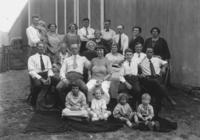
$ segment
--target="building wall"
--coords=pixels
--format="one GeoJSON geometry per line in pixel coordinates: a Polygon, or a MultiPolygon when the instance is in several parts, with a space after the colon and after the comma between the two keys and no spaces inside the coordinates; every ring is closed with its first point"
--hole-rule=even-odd
{"type": "MultiPolygon", "coordinates": [[[[173,83],[186,84],[186,85],[199,86],[200,84],[200,68],[198,64],[200,61],[200,54],[199,56],[200,48],[198,45],[200,44],[200,32],[197,30],[200,29],[200,13],[200,0],[104,0],[105,4],[105,19],[112,19],[112,28],[116,29],[117,24],[125,24],[125,32],[131,37],[131,28],[133,25],[137,25],[141,26],[143,30],[142,35],[146,38],[150,36],[149,30],[154,26],[158,26],[161,30],[161,34],[168,42],[172,57],[171,62],[172,70],[171,75],[173,83]]],[[[55,0],[31,0],[31,15],[38,15],[42,18],[48,23],[55,22],[55,0]]],[[[100,0],[91,0],[91,23],[92,27],[96,28],[100,28],[100,0]]],[[[14,26],[12,31],[10,34],[11,36],[20,35],[24,36],[25,27],[27,27],[27,9],[26,9],[14,26]]],[[[58,19],[59,33],[64,33],[64,0],[58,0],[58,19]]],[[[81,22],[82,18],[87,17],[88,13],[88,0],[79,0],[79,27],[81,27],[81,22]]],[[[67,26],[74,21],[74,0],[67,0],[67,13],[66,18],[67,22],[67,26]]]]}

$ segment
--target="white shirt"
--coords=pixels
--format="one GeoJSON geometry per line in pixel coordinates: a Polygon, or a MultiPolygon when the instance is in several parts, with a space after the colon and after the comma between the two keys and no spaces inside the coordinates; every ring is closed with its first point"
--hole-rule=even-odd
{"type": "MultiPolygon", "coordinates": [[[[158,75],[160,75],[161,67],[162,66],[168,63],[166,62],[168,61],[165,61],[157,57],[153,57],[150,59],[154,67],[155,73],[158,75]]],[[[140,65],[142,69],[142,74],[144,74],[146,76],[150,76],[151,74],[150,63],[148,58],[146,57],[140,64],[140,65]]]]}
{"type": "Polygon", "coordinates": [[[69,57],[69,55],[67,51],[66,54],[64,54],[60,52],[59,54],[60,60],[60,64],[62,65],[65,59],[69,57]]]}
{"type": "Polygon", "coordinates": [[[93,39],[94,38],[94,34],[95,30],[93,28],[87,27],[88,33],[88,35],[86,35],[86,27],[82,27],[82,28],[78,30],[78,34],[80,37],[81,41],[88,41],[89,39],[93,39]],[[86,36],[88,37],[85,37],[86,36]]]}
{"type": "Polygon", "coordinates": [[[53,76],[54,74],[52,70],[52,65],[49,57],[45,55],[42,55],[42,59],[44,63],[45,69],[44,71],[41,70],[40,54],[38,53],[35,54],[29,57],[28,62],[28,69],[29,73],[31,76],[31,77],[39,79],[42,78],[38,73],[42,72],[48,72],[48,76],[53,76]]]}
{"type": "Polygon", "coordinates": [[[41,35],[40,34],[38,30],[34,27],[32,25],[30,26],[26,29],[27,39],[28,37],[28,42],[29,46],[33,47],[34,46],[35,48],[36,45],[40,40],[41,35]]]}
{"type": "Polygon", "coordinates": [[[146,57],[146,54],[141,52],[142,53],[135,53],[133,54],[133,58],[132,59],[138,63],[138,64],[142,62],[141,61],[146,57]]]}
{"type": "Polygon", "coordinates": [[[112,40],[116,34],[114,30],[110,29],[109,28],[109,32],[108,30],[107,32],[106,29],[102,30],[102,38],[106,40],[112,40]]]}
{"type": "Polygon", "coordinates": [[[73,55],[65,59],[63,64],[60,70],[60,75],[61,79],[66,79],[66,76],[65,75],[69,72],[76,72],[82,74],[83,74],[83,68],[86,67],[88,68],[90,66],[90,62],[89,61],[86,57],[78,55],[76,55],[76,62],[77,66],[74,70],[73,63],[74,65],[74,59],[75,55],[73,55]]]}
{"type": "MultiPolygon", "coordinates": [[[[121,36],[121,49],[123,53],[124,54],[125,54],[125,50],[128,48],[129,40],[128,36],[126,34],[122,33],[121,36]]],[[[116,34],[113,39],[115,43],[117,43],[118,45],[119,39],[119,34],[116,34]]]]}
{"type": "Polygon", "coordinates": [[[122,65],[120,72],[120,81],[124,83],[126,81],[124,77],[126,75],[133,75],[137,76],[138,74],[138,63],[137,62],[132,60],[129,66],[129,62],[126,60],[122,65]]]}

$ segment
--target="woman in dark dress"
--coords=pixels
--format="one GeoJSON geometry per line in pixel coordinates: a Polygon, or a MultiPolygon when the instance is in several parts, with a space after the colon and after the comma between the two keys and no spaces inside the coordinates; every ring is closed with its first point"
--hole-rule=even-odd
{"type": "Polygon", "coordinates": [[[138,26],[134,26],[132,29],[133,36],[132,37],[129,43],[129,48],[132,49],[133,52],[135,52],[135,46],[137,42],[141,43],[143,46],[144,42],[144,38],[141,36],[142,28],[138,26]]]}
{"type": "Polygon", "coordinates": [[[156,27],[153,27],[150,32],[151,32],[152,37],[151,37],[147,39],[146,40],[144,44],[143,51],[144,52],[146,52],[146,48],[152,47],[154,50],[154,55],[160,56],[163,60],[169,60],[170,58],[170,52],[168,46],[168,45],[165,39],[159,36],[160,34],[160,29],[156,27]]]}

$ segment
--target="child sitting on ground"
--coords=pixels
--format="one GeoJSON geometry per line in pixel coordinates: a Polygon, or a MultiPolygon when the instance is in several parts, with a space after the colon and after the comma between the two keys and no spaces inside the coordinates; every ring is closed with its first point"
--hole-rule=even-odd
{"type": "Polygon", "coordinates": [[[102,98],[102,96],[104,93],[102,89],[102,88],[97,86],[94,91],[94,97],[91,102],[91,120],[94,121],[103,120],[107,120],[108,118],[111,114],[111,112],[107,110],[106,102],[105,99],[102,98]]]}
{"type": "Polygon", "coordinates": [[[137,116],[135,116],[135,119],[134,117],[136,124],[142,124],[146,126],[151,130],[153,130],[155,126],[156,130],[157,128],[158,130],[159,124],[160,123],[153,121],[154,114],[154,110],[152,105],[150,105],[151,100],[151,96],[147,93],[146,93],[142,95],[142,104],[139,105],[137,111],[137,116]]]}
{"type": "Polygon", "coordinates": [[[118,103],[114,109],[113,114],[114,118],[116,118],[124,122],[126,122],[126,123],[129,127],[133,127],[133,126],[132,122],[131,122],[136,113],[132,111],[132,110],[129,104],[128,103],[128,98],[127,94],[123,93],[120,93],[118,97],[118,103]]]}
{"type": "Polygon", "coordinates": [[[72,88],[71,91],[67,94],[66,99],[65,105],[65,109],[62,110],[62,116],[83,117],[84,117],[88,118],[89,116],[88,111],[88,107],[86,102],[86,98],[84,94],[85,93],[82,93],[79,89],[79,87],[76,82],[75,82],[71,84],[72,88]]]}

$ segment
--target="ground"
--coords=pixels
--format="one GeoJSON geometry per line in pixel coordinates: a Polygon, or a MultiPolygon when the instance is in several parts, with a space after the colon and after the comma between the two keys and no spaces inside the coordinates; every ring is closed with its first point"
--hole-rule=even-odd
{"type": "Polygon", "coordinates": [[[101,139],[115,140],[119,139],[120,140],[128,139],[141,140],[200,140],[200,103],[200,99],[192,96],[179,90],[174,91],[172,96],[177,102],[176,108],[172,108],[168,106],[165,107],[162,112],[161,115],[171,120],[178,122],[178,129],[174,131],[168,133],[148,132],[142,132],[138,130],[132,130],[125,127],[115,132],[103,133],[98,133],[94,134],[92,133],[70,132],[55,134],[31,133],[27,134],[23,133],[24,129],[33,115],[33,111],[31,107],[27,104],[25,99],[29,93],[29,78],[25,69],[21,71],[11,71],[4,73],[0,73],[0,140],[52,140],[81,139],[86,139],[103,140],[101,139]]]}

